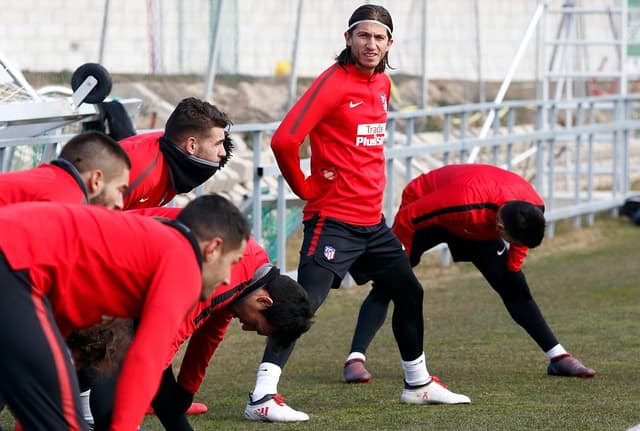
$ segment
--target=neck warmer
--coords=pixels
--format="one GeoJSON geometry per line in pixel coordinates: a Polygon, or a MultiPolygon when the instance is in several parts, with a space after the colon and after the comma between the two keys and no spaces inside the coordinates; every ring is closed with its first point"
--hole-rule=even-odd
{"type": "Polygon", "coordinates": [[[189,154],[170,141],[164,134],[159,140],[160,144],[160,148],[169,167],[171,182],[174,189],[177,193],[185,193],[190,191],[203,183],[215,174],[219,167],[219,163],[206,160],[189,154]]]}

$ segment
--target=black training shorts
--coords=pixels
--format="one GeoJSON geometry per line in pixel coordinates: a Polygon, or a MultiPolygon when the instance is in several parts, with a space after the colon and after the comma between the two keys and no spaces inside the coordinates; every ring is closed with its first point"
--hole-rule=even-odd
{"type": "Polygon", "coordinates": [[[339,287],[339,283],[348,271],[359,285],[376,278],[378,274],[389,270],[398,259],[408,259],[401,243],[386,224],[384,218],[376,226],[356,226],[333,219],[319,216],[315,216],[304,221],[304,237],[301,250],[300,269],[306,263],[312,261],[336,274],[337,278],[335,287],[339,287]]]}

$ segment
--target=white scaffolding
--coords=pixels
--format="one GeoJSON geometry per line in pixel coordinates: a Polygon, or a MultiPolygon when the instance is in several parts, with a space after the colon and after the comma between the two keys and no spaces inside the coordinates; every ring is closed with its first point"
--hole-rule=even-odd
{"type": "Polygon", "coordinates": [[[583,6],[583,1],[567,1],[560,7],[555,7],[546,2],[539,33],[538,54],[540,92],[539,96],[544,100],[555,100],[570,99],[574,96],[597,95],[608,93],[624,95],[628,93],[629,81],[637,77],[639,70],[629,70],[629,49],[634,45],[640,44],[640,40],[629,38],[629,30],[633,23],[630,17],[634,16],[640,11],[633,0],[616,0],[616,6],[606,7],[583,6]],[[590,17],[600,17],[600,23],[607,23],[610,29],[611,37],[607,39],[593,39],[589,34],[589,29],[586,20],[590,17]],[[558,22],[555,35],[548,37],[547,32],[553,18],[558,22]],[[598,49],[601,54],[601,59],[594,59],[591,53],[598,49]],[[606,87],[598,82],[607,81],[606,87]],[[612,53],[616,58],[608,58],[612,53]]]}

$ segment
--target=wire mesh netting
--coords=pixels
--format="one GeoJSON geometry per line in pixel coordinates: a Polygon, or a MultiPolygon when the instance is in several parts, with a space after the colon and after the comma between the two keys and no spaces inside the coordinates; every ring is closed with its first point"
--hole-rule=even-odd
{"type": "MultiPolygon", "coordinates": [[[[0,53],[0,103],[7,103],[29,101],[37,101],[39,98],[34,90],[24,77],[19,69],[0,53]]],[[[23,145],[13,146],[3,149],[7,153],[3,160],[7,166],[2,166],[3,170],[16,170],[29,168],[37,166],[40,162],[45,151],[45,144],[32,145],[23,145]]]]}
{"type": "Polygon", "coordinates": [[[5,57],[0,54],[0,103],[4,103],[16,101],[35,100],[37,97],[34,91],[24,78],[19,70],[8,61],[5,57]]]}

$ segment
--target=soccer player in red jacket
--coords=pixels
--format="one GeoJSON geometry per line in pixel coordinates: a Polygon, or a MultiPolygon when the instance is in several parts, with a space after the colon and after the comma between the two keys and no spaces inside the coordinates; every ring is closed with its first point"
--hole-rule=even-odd
{"type": "MultiPolygon", "coordinates": [[[[517,324],[521,326],[538,345],[550,361],[547,370],[549,375],[593,377],[595,372],[570,355],[558,341],[546,322],[530,292],[522,267],[529,249],[538,246],[543,239],[545,227],[543,200],[526,180],[517,174],[491,165],[473,164],[458,164],[443,167],[419,176],[408,184],[403,192],[401,205],[396,215],[392,229],[403,244],[412,266],[417,266],[424,252],[441,243],[446,243],[455,261],[470,261],[477,267],[492,288],[499,294],[509,313],[517,324]]],[[[364,366],[366,349],[384,321],[390,299],[374,289],[363,302],[354,335],[351,350],[344,369],[345,380],[349,382],[367,382],[372,377],[364,366]]]]}
{"type": "Polygon", "coordinates": [[[275,349],[290,344],[309,329],[313,315],[308,297],[304,289],[288,276],[280,274],[278,269],[270,264],[266,251],[250,238],[242,260],[232,268],[231,283],[218,289],[209,301],[200,306],[183,325],[180,336],[176,340],[175,351],[190,336],[189,343],[182,361],[176,383],[170,363],[165,372],[161,386],[153,404],[156,414],[168,431],[192,431],[185,414],[204,378],[207,366],[221,341],[232,318],[238,318],[244,331],[254,331],[263,336],[269,336],[269,341],[275,349]]]}
{"type": "MultiPolygon", "coordinates": [[[[192,431],[186,415],[201,384],[210,360],[225,335],[228,325],[234,317],[238,318],[244,330],[268,336],[275,345],[285,345],[296,339],[310,327],[312,318],[311,307],[306,293],[302,287],[288,276],[280,274],[278,269],[270,264],[267,253],[253,238],[249,238],[242,259],[232,267],[230,283],[219,287],[207,301],[200,302],[185,320],[174,338],[172,351],[168,357],[160,386],[152,404],[156,415],[167,431],[192,431]],[[189,343],[182,360],[177,382],[171,364],[176,352],[188,338],[189,343]]],[[[102,418],[110,416],[113,396],[113,380],[99,379],[92,388],[91,402],[96,431],[108,429],[108,422],[102,418]]],[[[178,208],[161,208],[137,211],[141,213],[159,215],[173,218],[178,208]]]]}
{"type": "MultiPolygon", "coordinates": [[[[72,137],[62,148],[58,158],[35,168],[4,173],[0,174],[0,206],[23,202],[44,201],[100,205],[110,209],[123,209],[123,194],[128,186],[131,163],[127,154],[121,146],[110,137],[100,132],[85,132],[72,137]]],[[[0,411],[5,407],[0,400],[0,411]]]]}
{"type": "Polygon", "coordinates": [[[131,158],[132,165],[130,186],[125,194],[124,209],[151,208],[167,204],[179,193],[185,193],[204,183],[208,179],[228,160],[233,145],[226,128],[230,127],[231,122],[226,114],[207,102],[192,97],[181,100],[167,120],[164,132],[154,132],[132,136],[119,142],[131,158]]]}
{"type": "Polygon", "coordinates": [[[201,196],[189,203],[174,222],[162,223],[152,218],[110,211],[101,207],[54,203],[25,203],[0,208],[0,224],[6,228],[0,239],[0,280],[3,296],[0,306],[0,344],[4,349],[0,359],[0,391],[16,417],[27,430],[86,430],[79,407],[76,376],[64,343],[65,337],[71,332],[119,317],[139,319],[137,331],[125,358],[117,389],[111,430],[136,430],[154,395],[171,348],[171,340],[187,314],[200,299],[207,298],[220,283],[228,282],[231,265],[241,258],[249,233],[249,225],[240,211],[227,200],[217,195],[201,196]]]}
{"type": "MultiPolygon", "coordinates": [[[[338,287],[348,271],[359,285],[372,280],[376,289],[384,290],[394,301],[393,329],[402,361],[405,384],[401,394],[401,402],[419,404],[437,403],[448,404],[470,403],[469,397],[452,392],[433,381],[427,369],[423,346],[422,287],[414,275],[401,244],[386,224],[382,214],[382,199],[385,186],[385,163],[383,147],[387,117],[387,102],[390,96],[390,81],[384,72],[388,64],[388,52],[392,44],[393,23],[389,12],[381,6],[368,4],[355,9],[344,34],[346,47],[338,56],[335,63],[322,73],[287,114],[273,136],[271,146],[282,174],[295,194],[307,201],[303,211],[304,236],[298,268],[298,281],[308,292],[314,312],[323,302],[331,289],[338,287]],[[299,148],[308,136],[311,148],[311,175],[306,177],[300,166],[299,148]]],[[[245,408],[245,419],[259,421],[304,421],[310,419],[306,413],[294,410],[283,402],[277,391],[279,378],[293,348],[293,344],[279,353],[267,346],[257,373],[256,385],[245,408]]]]}
{"type": "Polygon", "coordinates": [[[78,203],[89,203],[104,206],[111,209],[123,209],[123,194],[128,187],[131,162],[127,154],[115,140],[100,132],[87,132],[76,135],[64,145],[57,159],[32,169],[8,172],[0,174],[0,206],[21,202],[36,201],[44,201],[78,203]]]}

